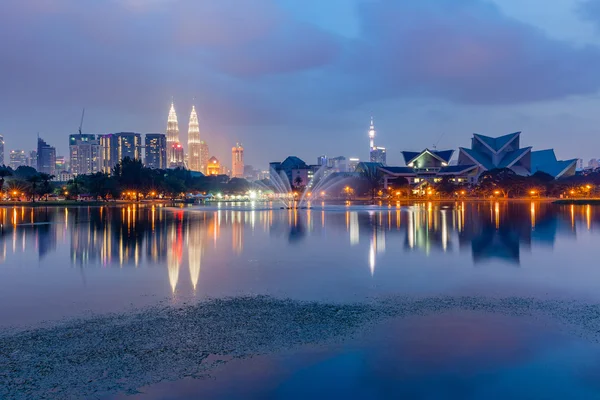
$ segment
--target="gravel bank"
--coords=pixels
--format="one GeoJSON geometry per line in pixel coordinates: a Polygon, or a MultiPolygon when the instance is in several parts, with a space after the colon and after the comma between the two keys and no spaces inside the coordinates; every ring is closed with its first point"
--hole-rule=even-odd
{"type": "Polygon", "coordinates": [[[135,393],[137,388],[164,380],[175,380],[190,376],[200,376],[210,370],[211,364],[201,364],[210,354],[243,357],[276,351],[310,343],[325,343],[343,339],[357,332],[359,328],[386,318],[437,313],[452,310],[471,310],[516,315],[546,315],[566,324],[574,333],[596,342],[600,337],[600,305],[518,298],[493,299],[469,297],[436,297],[413,300],[404,298],[389,298],[366,303],[343,305],[284,300],[258,296],[213,300],[183,307],[154,307],[135,314],[112,315],[74,320],[54,326],[18,331],[0,332],[0,399],[93,399],[121,392],[135,393]]]}

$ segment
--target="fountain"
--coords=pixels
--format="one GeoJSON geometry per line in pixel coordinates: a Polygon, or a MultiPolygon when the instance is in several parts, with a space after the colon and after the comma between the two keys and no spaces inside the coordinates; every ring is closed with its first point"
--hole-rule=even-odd
{"type": "Polygon", "coordinates": [[[310,201],[313,193],[319,194],[325,192],[335,186],[340,185],[350,177],[336,175],[326,174],[328,170],[326,166],[321,166],[315,173],[302,192],[298,196],[293,192],[293,188],[288,176],[283,171],[278,173],[273,169],[270,170],[270,175],[269,184],[258,182],[255,183],[259,188],[265,191],[272,191],[276,200],[282,204],[281,209],[306,209],[310,208],[310,201]]]}

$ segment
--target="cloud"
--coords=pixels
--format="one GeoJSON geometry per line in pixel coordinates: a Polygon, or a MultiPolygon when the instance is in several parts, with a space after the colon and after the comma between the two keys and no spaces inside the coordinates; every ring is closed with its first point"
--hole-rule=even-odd
{"type": "Polygon", "coordinates": [[[373,92],[391,97],[404,96],[432,96],[457,102],[485,104],[517,103],[559,98],[570,95],[595,93],[600,86],[600,76],[595,72],[600,65],[600,50],[596,47],[575,47],[569,43],[549,38],[540,30],[505,16],[495,5],[479,0],[423,0],[416,2],[401,2],[390,0],[363,2],[360,8],[362,36],[348,67],[358,74],[368,74],[377,86],[373,92]]]}

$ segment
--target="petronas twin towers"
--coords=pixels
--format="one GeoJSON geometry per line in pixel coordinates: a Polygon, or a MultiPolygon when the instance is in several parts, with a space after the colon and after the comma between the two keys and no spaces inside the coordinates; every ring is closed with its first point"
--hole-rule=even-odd
{"type": "MultiPolygon", "coordinates": [[[[184,151],[179,138],[179,132],[178,121],[173,101],[168,115],[167,132],[167,150],[168,168],[185,167],[184,151]]],[[[204,143],[200,139],[200,135],[198,118],[194,105],[190,115],[188,131],[188,157],[187,168],[193,171],[199,171],[205,173],[203,166],[203,162],[202,158],[203,153],[202,148],[204,143]]]]}

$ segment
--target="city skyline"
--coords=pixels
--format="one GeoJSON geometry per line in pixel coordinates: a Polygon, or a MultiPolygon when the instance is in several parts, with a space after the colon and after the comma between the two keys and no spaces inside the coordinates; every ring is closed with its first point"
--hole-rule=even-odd
{"type": "Polygon", "coordinates": [[[501,0],[426,0],[419,2],[340,0],[329,1],[251,0],[232,8],[232,0],[205,2],[178,0],[103,2],[91,5],[72,0],[49,1],[33,9],[22,1],[6,0],[0,5],[1,31],[14,39],[0,45],[5,54],[13,54],[9,62],[0,66],[0,105],[5,113],[0,130],[10,149],[34,149],[36,132],[57,146],[58,153],[67,154],[66,135],[76,133],[82,106],[88,108],[85,133],[132,132],[163,132],[163,110],[171,97],[190,100],[178,102],[179,111],[191,110],[193,96],[202,121],[202,131],[211,136],[211,153],[225,161],[234,142],[248,144],[247,164],[258,165],[276,151],[312,160],[315,141],[319,143],[318,153],[351,155],[367,159],[359,144],[364,140],[364,121],[374,114],[378,122],[378,140],[388,148],[388,164],[401,162],[400,149],[418,150],[438,142],[442,148],[466,141],[472,133],[483,132],[493,135],[520,130],[527,134],[534,148],[553,147],[566,157],[597,158],[600,141],[597,136],[600,78],[596,71],[600,61],[599,14],[592,0],[564,0],[556,2],[501,0]],[[105,30],[107,20],[123,28],[115,32],[105,30]],[[129,51],[131,43],[139,43],[137,54],[129,51]],[[303,137],[292,142],[287,137],[303,137]],[[168,57],[169,63],[157,62],[168,57]],[[249,144],[260,143],[254,150],[249,144]]]}

